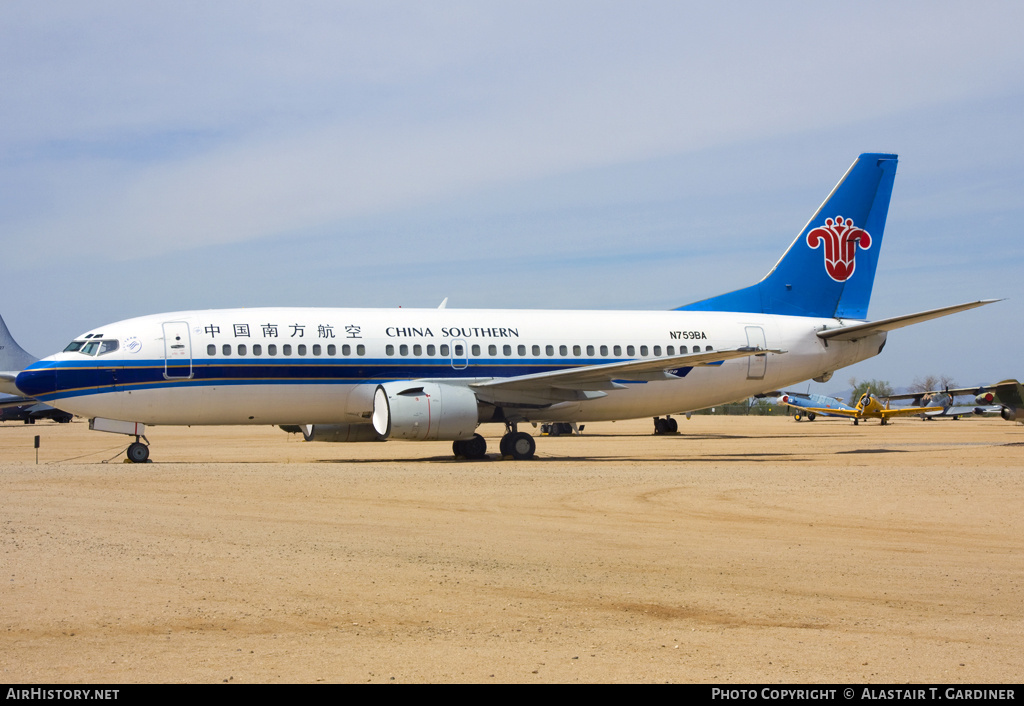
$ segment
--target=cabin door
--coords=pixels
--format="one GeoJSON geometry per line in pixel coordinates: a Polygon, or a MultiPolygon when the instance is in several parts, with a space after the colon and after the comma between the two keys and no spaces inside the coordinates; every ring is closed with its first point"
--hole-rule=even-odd
{"type": "MultiPolygon", "coordinates": [[[[747,379],[761,379],[765,378],[767,359],[767,354],[760,354],[748,357],[748,372],[747,379]]],[[[747,346],[763,349],[767,348],[765,336],[763,328],[758,326],[746,326],[747,346]]]]}
{"type": "Polygon", "coordinates": [[[185,322],[163,322],[165,361],[165,368],[164,375],[165,379],[187,379],[193,377],[191,344],[189,324],[185,322]]]}

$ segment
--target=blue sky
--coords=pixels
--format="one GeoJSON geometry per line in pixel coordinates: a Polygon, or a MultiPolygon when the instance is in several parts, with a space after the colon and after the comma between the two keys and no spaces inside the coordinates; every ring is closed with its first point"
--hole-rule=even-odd
{"type": "Polygon", "coordinates": [[[85,329],[132,316],[180,309],[246,306],[435,306],[446,296],[450,307],[667,309],[753,283],[768,271],[858,153],[894,151],[901,157],[869,316],[879,318],[983,298],[1007,298],[999,304],[892,333],[883,355],[842,371],[815,391],[840,392],[850,377],[886,379],[898,387],[926,374],[953,376],[962,385],[1020,376],[1024,199],[1024,5],[1012,2],[747,3],[589,2],[118,2],[0,3],[0,223],[5,319],[20,344],[37,355],[50,354],[85,329]]]}

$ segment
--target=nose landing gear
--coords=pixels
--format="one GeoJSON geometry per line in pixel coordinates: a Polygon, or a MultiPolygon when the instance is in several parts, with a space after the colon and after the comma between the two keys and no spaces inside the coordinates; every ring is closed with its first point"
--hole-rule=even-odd
{"type": "Polygon", "coordinates": [[[135,437],[135,441],[128,446],[126,454],[127,460],[133,463],[146,463],[149,458],[149,443],[144,434],[145,430],[145,425],[141,423],[120,421],[97,417],[89,420],[89,426],[90,430],[122,434],[135,437]],[[143,439],[147,443],[141,443],[143,439]]]}
{"type": "Polygon", "coordinates": [[[133,463],[144,463],[148,461],[149,455],[149,446],[139,441],[139,437],[136,437],[136,441],[129,445],[126,454],[129,461],[133,463]]]}

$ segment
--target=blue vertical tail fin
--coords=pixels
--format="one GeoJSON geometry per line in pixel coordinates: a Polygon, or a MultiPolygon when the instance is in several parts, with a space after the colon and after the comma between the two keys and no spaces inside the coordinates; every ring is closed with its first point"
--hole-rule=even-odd
{"type": "Polygon", "coordinates": [[[897,156],[893,154],[866,153],[860,155],[815,213],[772,270],[758,284],[680,307],[676,310],[742,312],[837,318],[866,319],[876,269],[897,165],[897,156]]]}

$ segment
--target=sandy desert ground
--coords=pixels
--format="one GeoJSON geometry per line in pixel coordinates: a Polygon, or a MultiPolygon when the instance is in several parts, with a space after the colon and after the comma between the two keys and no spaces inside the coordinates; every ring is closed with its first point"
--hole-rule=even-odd
{"type": "Polygon", "coordinates": [[[852,425],[844,421],[795,422],[788,418],[693,417],[676,436],[651,436],[651,420],[589,425],[583,437],[540,438],[534,461],[455,461],[449,443],[311,444],[272,428],[150,428],[153,464],[122,464],[127,437],[88,431],[84,423],[0,424],[0,670],[7,683],[175,682],[1019,682],[1024,668],[1024,427],[992,419],[852,425]],[[37,466],[31,440],[38,433],[42,442],[37,466]]]}

